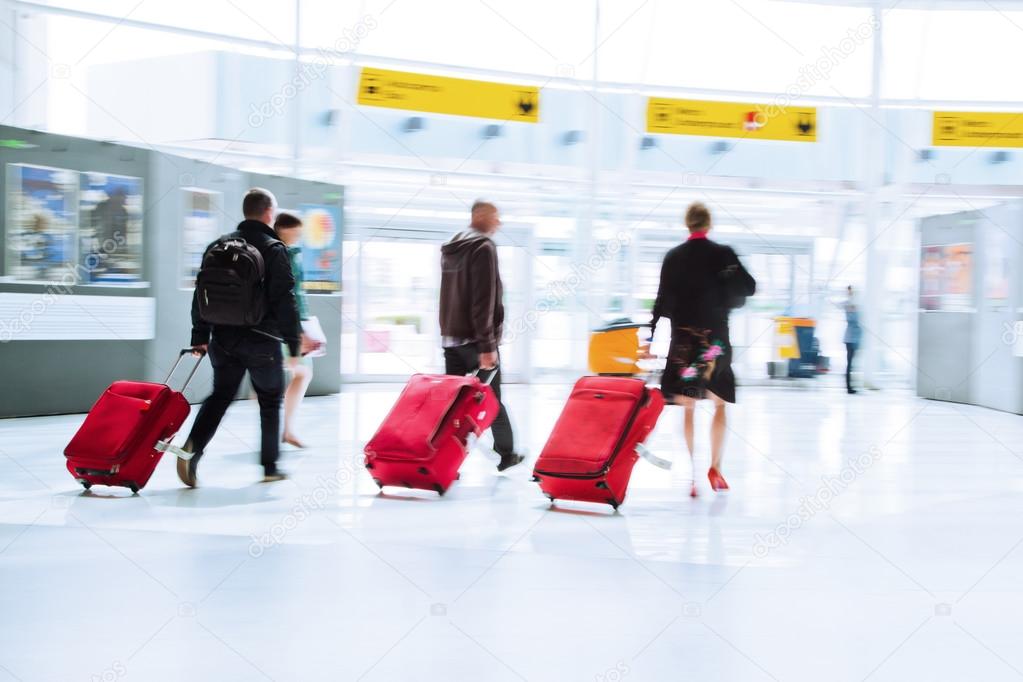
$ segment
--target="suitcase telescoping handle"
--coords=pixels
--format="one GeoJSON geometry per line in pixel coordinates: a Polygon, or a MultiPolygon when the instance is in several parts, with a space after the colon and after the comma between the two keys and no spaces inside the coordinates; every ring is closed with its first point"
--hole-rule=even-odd
{"type": "Polygon", "coordinates": [[[478,376],[481,371],[489,373],[485,381],[483,381],[483,385],[488,386],[490,385],[497,373],[499,365],[495,364],[494,368],[484,369],[479,367],[474,370],[469,376],[478,376]]]}
{"type": "MultiPolygon", "coordinates": [[[[172,367],[163,383],[169,385],[170,380],[180,363],[182,358],[195,352],[193,348],[180,349],[177,359],[172,367]]],[[[201,363],[203,358],[207,353],[204,351],[199,351],[199,356],[180,389],[179,392],[183,392],[193,377],[201,363]]]]}

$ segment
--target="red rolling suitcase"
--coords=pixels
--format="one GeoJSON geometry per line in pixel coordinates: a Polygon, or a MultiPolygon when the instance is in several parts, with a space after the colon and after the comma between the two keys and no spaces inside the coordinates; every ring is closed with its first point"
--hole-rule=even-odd
{"type": "Polygon", "coordinates": [[[576,382],[569,399],[535,465],[534,478],[548,498],[577,500],[609,504],[616,509],[624,500],[633,467],[639,455],[637,450],[655,425],[664,405],[662,394],[655,388],[647,388],[644,379],[619,377],[586,376],[576,382]]]}
{"type": "Polygon", "coordinates": [[[379,487],[387,485],[432,490],[442,495],[458,477],[458,469],[468,454],[467,444],[470,433],[478,436],[492,424],[499,410],[499,402],[491,389],[476,376],[428,375],[413,375],[396,403],[364,450],[366,467],[379,487]]]}
{"type": "Polygon", "coordinates": [[[134,494],[146,485],[168,444],[189,414],[191,408],[182,393],[201,362],[201,356],[192,369],[180,391],[173,390],[167,384],[181,360],[191,349],[183,349],[164,383],[117,381],[111,384],[92,407],[83,423],[64,451],[69,472],[87,490],[94,484],[129,487],[134,494]]]}

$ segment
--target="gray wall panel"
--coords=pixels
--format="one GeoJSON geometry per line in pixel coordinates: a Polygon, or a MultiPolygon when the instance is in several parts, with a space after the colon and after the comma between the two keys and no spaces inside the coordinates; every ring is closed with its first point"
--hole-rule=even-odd
{"type": "MultiPolygon", "coordinates": [[[[917,395],[928,398],[969,404],[972,367],[970,360],[974,355],[973,344],[973,330],[976,312],[920,311],[919,315],[917,361],[917,395]]],[[[974,231],[980,216],[976,211],[929,217],[920,221],[922,246],[975,242],[974,231]]],[[[978,288],[977,254],[975,248],[973,262],[974,283],[973,292],[975,308],[978,288]]]]}
{"type": "MultiPolygon", "coordinates": [[[[182,286],[182,232],[186,210],[184,189],[190,187],[221,193],[219,234],[232,230],[239,221],[242,196],[251,185],[265,186],[275,192],[284,207],[297,207],[302,203],[342,203],[343,187],[279,177],[254,175],[154,151],[0,126],[0,138],[22,140],[34,146],[21,149],[0,146],[0,217],[6,216],[6,163],[23,163],[82,171],[96,171],[143,178],[144,203],[142,276],[149,286],[125,288],[107,285],[73,286],[70,293],[105,296],[146,296],[156,298],[154,339],[148,340],[58,341],[14,341],[0,345],[0,417],[87,411],[109,383],[117,378],[162,381],[180,349],[190,344],[190,290],[182,286]]],[[[329,340],[327,356],[314,360],[315,377],[309,392],[312,396],[340,391],[340,294],[309,295],[311,312],[319,317],[329,340]]],[[[211,372],[206,360],[186,394],[192,403],[201,400],[211,389],[211,372]]],[[[46,294],[46,286],[0,281],[0,292],[46,294]]],[[[4,247],[4,233],[0,229],[0,254],[4,247]]]]}
{"type": "MultiPolygon", "coordinates": [[[[140,379],[146,376],[150,363],[146,350],[147,342],[139,340],[106,340],[102,341],[18,341],[0,344],[0,410],[0,417],[86,411],[113,378],[140,379]]],[[[148,243],[154,224],[150,209],[156,198],[150,189],[148,176],[149,152],[145,150],[0,126],[0,137],[25,141],[35,147],[21,149],[0,146],[0,218],[6,226],[6,166],[10,163],[21,163],[84,171],[95,171],[143,178],[144,203],[146,210],[143,219],[143,240],[148,243]]],[[[152,296],[151,289],[83,285],[70,287],[71,294],[121,296],[152,296]]],[[[0,281],[0,292],[45,293],[45,286],[0,281]]],[[[5,230],[0,229],[0,254],[5,247],[5,230]]],[[[150,269],[143,263],[143,280],[149,277],[150,269]]]]}
{"type": "Polygon", "coordinates": [[[1018,413],[1023,412],[1020,359],[1014,355],[1011,336],[1014,321],[1018,318],[1015,311],[1020,305],[1018,287],[1014,286],[1013,276],[1021,271],[1021,235],[1023,228],[1020,202],[999,205],[983,210],[976,231],[978,250],[976,264],[980,276],[977,317],[973,340],[974,355],[969,362],[975,368],[971,377],[971,403],[996,409],[1018,413]],[[988,280],[997,273],[998,268],[989,266],[990,259],[1004,256],[1009,264],[1009,296],[1005,301],[988,297],[988,280]]]}

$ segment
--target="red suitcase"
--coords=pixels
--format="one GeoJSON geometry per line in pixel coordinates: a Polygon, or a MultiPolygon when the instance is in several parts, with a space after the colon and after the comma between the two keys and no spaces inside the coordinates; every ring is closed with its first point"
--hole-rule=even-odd
{"type": "Polygon", "coordinates": [[[134,494],[145,486],[159,461],[166,446],[189,415],[190,407],[182,393],[201,362],[199,358],[180,391],[173,390],[167,384],[184,355],[191,353],[193,349],[183,349],[164,383],[117,381],[111,384],[92,407],[83,423],[64,451],[69,472],[87,490],[94,484],[128,487],[134,494]]]}
{"type": "Polygon", "coordinates": [[[665,403],[657,388],[647,388],[644,379],[618,377],[586,376],[576,382],[569,399],[535,465],[534,477],[549,500],[568,499],[609,504],[616,509],[624,500],[633,467],[638,457],[637,449],[654,427],[665,403]]]}
{"type": "Polygon", "coordinates": [[[476,376],[418,375],[412,376],[396,403],[364,450],[366,467],[379,487],[386,485],[437,491],[441,496],[458,477],[458,469],[468,454],[467,444],[470,433],[478,436],[492,424],[499,410],[499,402],[491,389],[476,376]]]}

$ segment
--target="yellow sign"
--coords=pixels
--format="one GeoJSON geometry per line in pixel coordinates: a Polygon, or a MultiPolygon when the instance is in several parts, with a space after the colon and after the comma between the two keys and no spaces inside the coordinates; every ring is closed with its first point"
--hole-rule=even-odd
{"type": "Polygon", "coordinates": [[[539,120],[539,87],[473,80],[363,67],[361,71],[357,104],[415,111],[534,123],[539,120]]]}
{"type": "Polygon", "coordinates": [[[932,127],[932,146],[1001,147],[1023,147],[1023,112],[1016,113],[1000,112],[934,112],[932,127]]]}
{"type": "Polygon", "coordinates": [[[647,132],[687,135],[791,141],[815,142],[817,138],[817,107],[799,107],[716,101],[690,100],[662,98],[648,98],[647,111],[647,132]]]}

